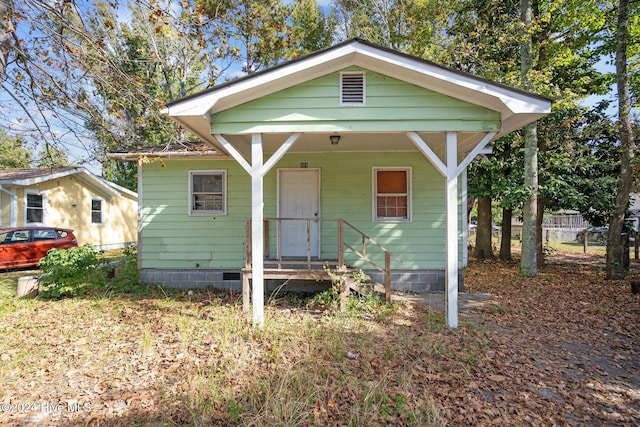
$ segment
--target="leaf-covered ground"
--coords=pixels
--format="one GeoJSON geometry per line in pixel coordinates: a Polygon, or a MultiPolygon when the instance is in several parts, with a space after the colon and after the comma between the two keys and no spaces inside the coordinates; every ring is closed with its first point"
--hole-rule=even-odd
{"type": "MultiPolygon", "coordinates": [[[[484,263],[472,266],[467,277],[470,290],[486,292],[495,296],[497,304],[473,317],[489,336],[488,366],[480,395],[498,408],[502,421],[497,418],[490,423],[508,424],[511,417],[535,425],[640,425],[640,295],[632,295],[629,281],[606,281],[602,257],[574,256],[552,257],[536,279],[521,279],[516,267],[495,263],[484,263]]],[[[632,273],[637,280],[637,260],[632,273]]]]}
{"type": "Polygon", "coordinates": [[[55,301],[14,299],[6,294],[7,276],[1,277],[0,302],[0,425],[13,425],[295,425],[430,425],[635,426],[640,424],[640,295],[632,295],[628,281],[606,281],[600,257],[563,257],[552,259],[535,279],[522,279],[516,265],[494,262],[472,263],[464,280],[469,291],[493,294],[494,299],[480,306],[462,311],[458,330],[446,330],[442,313],[423,303],[399,303],[391,310],[363,302],[346,315],[337,315],[290,296],[269,301],[264,330],[254,329],[242,314],[240,296],[221,292],[172,292],[155,289],[128,294],[105,291],[83,298],[55,301]]]}

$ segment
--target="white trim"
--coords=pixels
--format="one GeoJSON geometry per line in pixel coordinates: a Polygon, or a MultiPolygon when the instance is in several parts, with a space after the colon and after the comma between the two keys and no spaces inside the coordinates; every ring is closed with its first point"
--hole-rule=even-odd
{"type": "Polygon", "coordinates": [[[259,134],[253,134],[251,144],[251,194],[252,217],[251,228],[251,245],[252,251],[251,258],[252,272],[253,322],[254,326],[260,327],[264,327],[264,224],[264,180],[262,172],[263,168],[263,157],[262,136],[259,134]]]}
{"type": "Polygon", "coordinates": [[[463,245],[462,250],[462,265],[465,269],[468,265],[468,241],[469,237],[468,232],[468,215],[467,211],[468,193],[468,171],[466,167],[462,172],[460,185],[462,186],[461,193],[461,220],[462,242],[463,245]]]}
{"type": "Polygon", "coordinates": [[[249,163],[242,155],[241,153],[237,151],[229,141],[220,134],[213,135],[224,148],[239,164],[245,171],[251,175],[252,166],[249,163]]]}
{"type": "Polygon", "coordinates": [[[404,166],[374,167],[372,169],[372,222],[377,223],[402,222],[403,223],[412,222],[412,167],[404,166]],[[378,217],[377,212],[377,171],[405,171],[407,174],[407,218],[393,217],[378,217]]]}
{"type": "Polygon", "coordinates": [[[123,191],[133,198],[133,192],[132,192],[90,172],[86,169],[82,167],[74,167],[65,170],[33,178],[19,179],[8,181],[2,181],[1,183],[25,187],[30,187],[42,183],[69,176],[74,176],[79,181],[94,188],[108,197],[121,196],[121,191],[123,191]]]}
{"type": "Polygon", "coordinates": [[[47,214],[47,196],[46,191],[41,191],[30,189],[25,189],[24,194],[24,203],[23,222],[25,226],[38,225],[44,226],[46,224],[47,214]],[[27,222],[28,202],[28,195],[38,195],[42,197],[42,222],[27,222]]]}
{"type": "Polygon", "coordinates": [[[143,240],[143,228],[142,224],[143,208],[143,162],[137,162],[137,202],[138,200],[137,209],[137,235],[136,233],[137,241],[137,249],[136,253],[137,257],[137,268],[139,272],[142,268],[143,240]]]}
{"type": "Polygon", "coordinates": [[[92,196],[90,200],[90,214],[89,223],[93,226],[104,226],[105,222],[105,199],[100,197],[92,196]],[[93,207],[93,201],[100,201],[100,222],[94,222],[93,219],[94,210],[93,207]]]}
{"type": "Polygon", "coordinates": [[[422,139],[418,133],[414,132],[407,132],[406,134],[408,137],[414,144],[433,165],[439,172],[443,176],[447,176],[447,168],[442,161],[426,142],[422,139]]]}
{"type": "MultiPolygon", "coordinates": [[[[291,62],[221,86],[173,103],[161,112],[224,152],[226,147],[210,135],[211,115],[308,81],[355,66],[455,98],[499,112],[501,116],[502,127],[496,138],[509,133],[548,114],[551,109],[551,102],[539,96],[514,89],[490,81],[442,67],[432,63],[358,41],[354,40],[291,62]]],[[[261,131],[277,132],[273,128],[261,131]]]]}
{"type": "Polygon", "coordinates": [[[227,170],[189,170],[188,189],[188,216],[227,215],[227,170]],[[222,175],[222,200],[223,206],[222,210],[194,210],[193,205],[193,175],[222,175]]]}
{"type": "Polygon", "coordinates": [[[478,155],[483,151],[489,142],[493,139],[497,132],[488,132],[482,139],[465,157],[460,163],[457,167],[455,172],[456,176],[461,174],[474,159],[478,155]]]}
{"type": "Polygon", "coordinates": [[[445,303],[446,323],[449,328],[457,328],[458,324],[458,275],[459,271],[458,260],[458,250],[459,246],[458,233],[458,176],[456,175],[457,165],[457,134],[454,132],[448,132],[446,136],[446,155],[447,171],[445,187],[446,221],[445,260],[445,303]]]}
{"type": "Polygon", "coordinates": [[[18,211],[18,199],[16,186],[11,189],[11,194],[10,221],[10,226],[12,227],[16,227],[17,225],[18,211]]]}
{"type": "Polygon", "coordinates": [[[262,165],[262,176],[264,177],[271,169],[288,151],[294,144],[298,139],[301,134],[299,133],[294,133],[287,138],[287,139],[266,162],[262,165]]]}

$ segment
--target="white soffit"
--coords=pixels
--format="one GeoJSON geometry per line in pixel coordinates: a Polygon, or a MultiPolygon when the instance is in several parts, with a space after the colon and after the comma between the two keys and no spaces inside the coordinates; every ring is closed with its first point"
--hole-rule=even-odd
{"type": "Polygon", "coordinates": [[[550,110],[550,101],[540,97],[515,90],[421,60],[353,40],[348,43],[306,57],[237,81],[221,85],[219,89],[214,89],[169,105],[164,112],[170,116],[203,116],[212,111],[218,112],[235,106],[340,70],[350,66],[357,66],[395,78],[409,83],[500,112],[506,115],[521,113],[546,115],[550,110]]]}
{"type": "Polygon", "coordinates": [[[503,127],[497,138],[536,120],[551,112],[551,102],[545,98],[456,71],[416,58],[354,39],[339,45],[243,78],[229,82],[170,104],[162,111],[205,140],[220,148],[219,144],[210,134],[210,115],[279,91],[352,66],[357,66],[449,96],[496,111],[501,113],[503,127]]]}

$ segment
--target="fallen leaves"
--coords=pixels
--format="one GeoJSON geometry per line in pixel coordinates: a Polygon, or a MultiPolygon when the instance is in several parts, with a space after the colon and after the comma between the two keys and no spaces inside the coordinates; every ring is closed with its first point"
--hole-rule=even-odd
{"type": "Polygon", "coordinates": [[[427,305],[406,304],[385,318],[367,315],[352,320],[287,304],[267,307],[268,321],[263,331],[254,330],[242,317],[238,296],[210,291],[154,298],[88,299],[22,302],[0,315],[0,329],[8,339],[0,342],[0,403],[47,402],[64,407],[65,411],[32,413],[0,411],[0,424],[38,423],[47,424],[115,425],[184,424],[225,425],[276,422],[276,411],[285,425],[559,425],[638,425],[640,420],[640,297],[632,295],[625,282],[607,282],[599,265],[551,261],[536,279],[522,279],[515,264],[472,263],[466,272],[465,285],[472,291],[493,294],[496,300],[461,313],[460,329],[446,330],[442,316],[427,305]]]}

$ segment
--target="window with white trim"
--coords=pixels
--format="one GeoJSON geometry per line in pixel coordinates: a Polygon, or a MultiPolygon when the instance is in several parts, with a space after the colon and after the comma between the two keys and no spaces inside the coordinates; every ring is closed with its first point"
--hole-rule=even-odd
{"type": "Polygon", "coordinates": [[[33,192],[27,191],[25,195],[25,224],[44,224],[45,218],[45,207],[46,199],[44,194],[37,192],[33,192]]]}
{"type": "Polygon", "coordinates": [[[373,173],[374,186],[373,215],[374,221],[411,221],[411,168],[374,168],[373,173]]]}
{"type": "Polygon", "coordinates": [[[189,176],[189,185],[190,215],[204,215],[209,214],[226,215],[226,171],[190,171],[189,176]]]}
{"type": "Polygon", "coordinates": [[[365,105],[366,94],[365,89],[365,72],[342,72],[340,75],[340,105],[345,106],[361,106],[365,105]]]}
{"type": "Polygon", "coordinates": [[[104,211],[103,213],[104,205],[104,201],[99,198],[91,198],[91,224],[99,225],[103,225],[104,211]]]}

